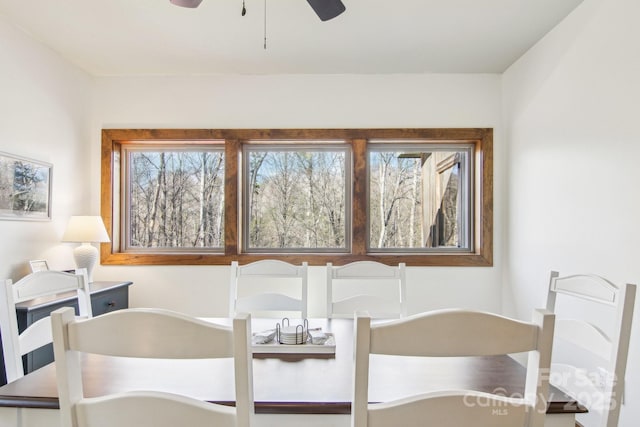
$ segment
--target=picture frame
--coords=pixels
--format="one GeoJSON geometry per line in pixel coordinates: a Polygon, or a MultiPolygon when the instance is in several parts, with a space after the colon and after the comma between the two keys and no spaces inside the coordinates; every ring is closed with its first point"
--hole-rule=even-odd
{"type": "Polygon", "coordinates": [[[29,263],[32,274],[33,273],[40,271],[48,271],[49,269],[48,264],[46,260],[30,260],[29,263]]]}
{"type": "Polygon", "coordinates": [[[11,220],[27,220],[42,221],[51,220],[52,164],[6,153],[0,151],[0,219],[11,220]]]}

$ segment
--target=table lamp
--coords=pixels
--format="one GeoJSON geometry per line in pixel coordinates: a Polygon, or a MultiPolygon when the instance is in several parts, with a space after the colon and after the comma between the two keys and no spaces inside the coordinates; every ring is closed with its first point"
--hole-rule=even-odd
{"type": "Polygon", "coordinates": [[[93,282],[92,271],[97,261],[99,253],[98,249],[91,244],[93,243],[110,242],[110,240],[101,217],[99,216],[72,216],[70,219],[62,239],[63,242],[77,242],[82,244],[74,249],[74,257],[77,268],[86,268],[89,283],[93,282]]]}

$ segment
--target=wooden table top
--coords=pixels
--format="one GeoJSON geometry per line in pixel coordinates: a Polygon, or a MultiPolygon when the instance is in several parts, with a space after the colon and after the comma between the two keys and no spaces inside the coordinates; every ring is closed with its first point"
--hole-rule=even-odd
{"type": "MultiPolygon", "coordinates": [[[[352,387],[353,355],[353,321],[348,319],[310,319],[310,327],[322,327],[324,331],[333,332],[336,338],[335,357],[318,357],[284,356],[280,358],[254,358],[254,394],[256,413],[341,414],[349,414],[352,387]]],[[[506,395],[521,395],[524,389],[525,369],[509,356],[458,358],[420,358],[372,355],[371,360],[370,398],[373,402],[389,400],[416,393],[439,389],[471,389],[490,392],[499,391],[506,395]]],[[[183,394],[210,402],[234,404],[232,360],[228,359],[184,361],[119,358],[85,355],[83,362],[85,395],[89,397],[135,389],[156,390],[183,394]]],[[[57,409],[58,403],[54,364],[50,364],[0,388],[0,406],[57,409]]],[[[575,413],[585,411],[565,394],[551,386],[548,413],[575,413]]],[[[260,331],[275,327],[276,319],[252,319],[253,331],[260,331]]],[[[217,322],[229,324],[229,319],[210,319],[217,322]]]]}

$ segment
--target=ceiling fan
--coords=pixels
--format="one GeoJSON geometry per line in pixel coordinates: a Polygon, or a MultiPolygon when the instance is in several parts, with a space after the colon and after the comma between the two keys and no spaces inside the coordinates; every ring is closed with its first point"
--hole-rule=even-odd
{"type": "MultiPolygon", "coordinates": [[[[346,10],[346,8],[341,0],[307,0],[314,11],[322,21],[326,21],[336,17],[346,10]]],[[[202,0],[170,0],[171,3],[181,7],[194,8],[198,7],[202,0]]]]}

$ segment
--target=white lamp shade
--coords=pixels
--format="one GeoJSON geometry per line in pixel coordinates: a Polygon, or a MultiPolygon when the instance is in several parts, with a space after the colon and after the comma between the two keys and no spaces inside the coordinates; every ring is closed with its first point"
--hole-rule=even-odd
{"type": "Polygon", "coordinates": [[[70,219],[62,239],[63,242],[77,242],[81,243],[104,242],[111,242],[101,217],[99,216],[72,216],[70,219]]]}

